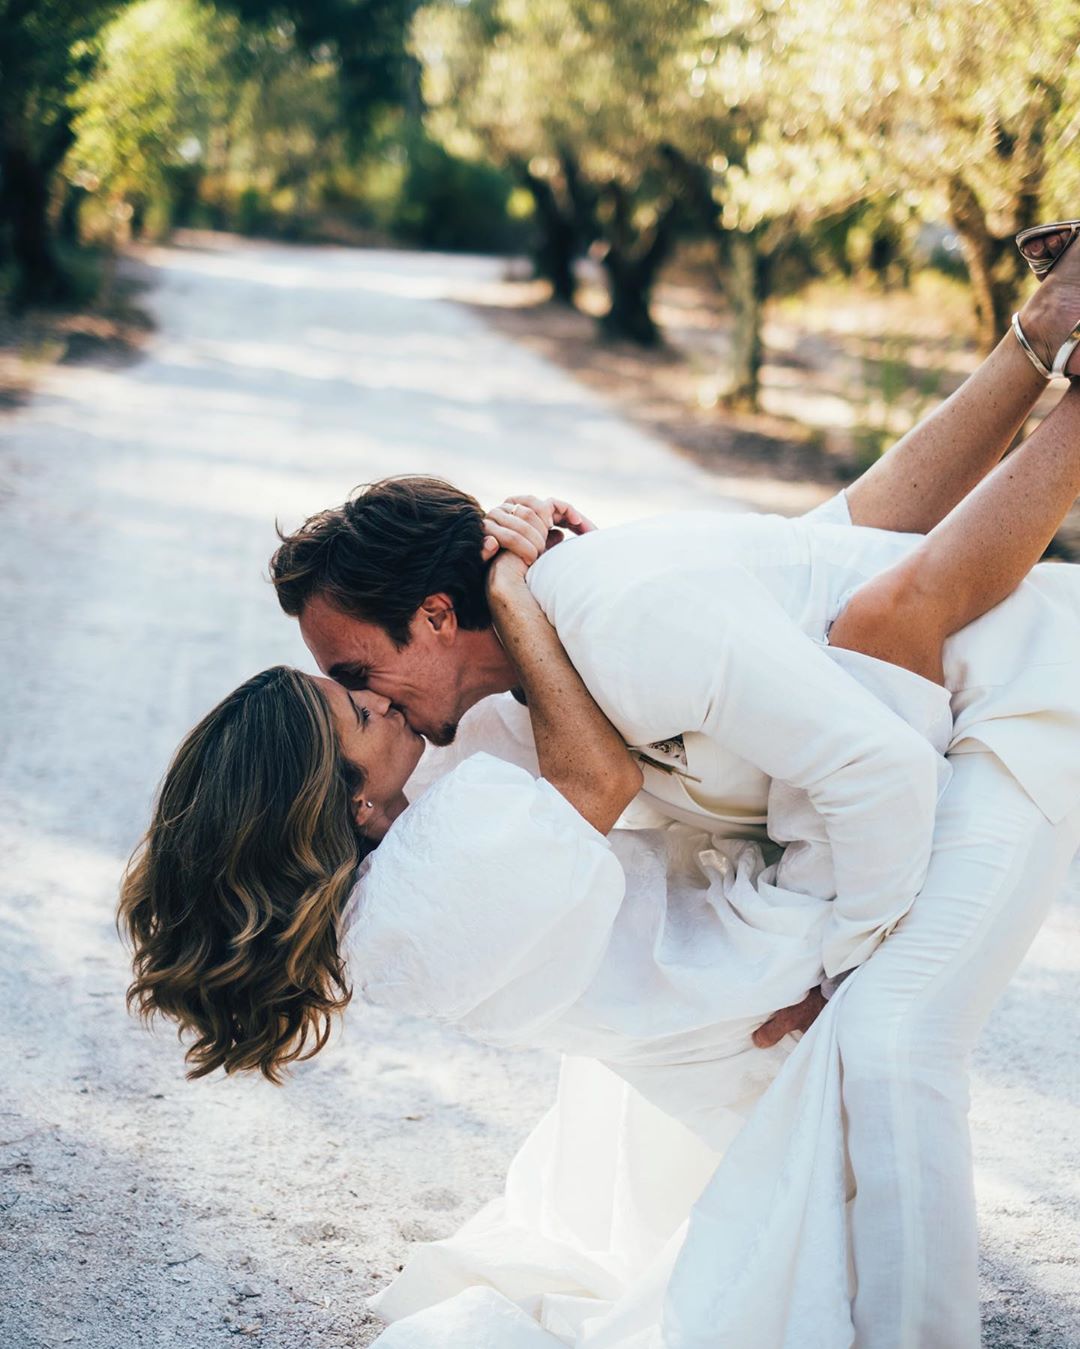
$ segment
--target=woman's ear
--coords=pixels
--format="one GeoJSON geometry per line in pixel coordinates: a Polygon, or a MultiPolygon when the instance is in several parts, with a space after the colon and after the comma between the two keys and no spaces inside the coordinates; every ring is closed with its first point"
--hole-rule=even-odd
{"type": "Polygon", "coordinates": [[[388,805],[374,803],[360,792],[352,800],[353,817],[357,827],[369,844],[379,844],[396,818],[408,805],[407,800],[402,792],[388,805]]]}
{"type": "Polygon", "coordinates": [[[376,809],[374,805],[365,795],[362,789],[353,794],[350,804],[354,822],[357,828],[362,832],[366,831],[376,813],[376,809]]]}

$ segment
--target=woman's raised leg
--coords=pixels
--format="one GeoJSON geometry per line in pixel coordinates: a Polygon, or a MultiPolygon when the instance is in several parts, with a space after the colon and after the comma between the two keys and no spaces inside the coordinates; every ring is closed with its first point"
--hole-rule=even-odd
{"type": "Polygon", "coordinates": [[[928,533],[923,543],[899,563],[869,581],[857,591],[830,630],[830,642],[900,665],[939,683],[943,682],[942,647],[945,639],[1006,598],[1035,565],[1080,492],[1080,381],[1076,381],[1036,431],[928,533]]]}
{"type": "MultiPolygon", "coordinates": [[[[928,533],[965,497],[1002,458],[1046,386],[1010,331],[980,366],[951,397],[915,427],[845,491],[853,523],[894,531],[928,533]]],[[[1063,340],[1080,315],[1080,247],[1070,247],[1020,311],[1021,325],[1043,350],[1052,350],[1063,340]]],[[[1061,246],[1060,236],[1049,242],[1052,253],[1061,246]]]]}

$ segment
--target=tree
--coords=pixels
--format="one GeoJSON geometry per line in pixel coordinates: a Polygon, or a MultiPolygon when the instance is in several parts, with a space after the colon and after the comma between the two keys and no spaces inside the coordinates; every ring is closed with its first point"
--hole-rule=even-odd
{"type": "Polygon", "coordinates": [[[803,4],[798,15],[807,54],[799,75],[811,92],[817,112],[854,155],[874,160],[879,169],[878,192],[912,195],[925,216],[949,219],[962,243],[971,283],[979,344],[986,351],[999,339],[1028,272],[1013,245],[1013,234],[1047,215],[1074,214],[1080,179],[1076,143],[1080,128],[1080,10],[1074,0],[1049,0],[1033,7],[1016,0],[985,0],[965,5],[928,4],[925,0],[881,0],[871,7],[854,0],[836,0],[827,16],[823,7],[803,4]]]}
{"type": "Polygon", "coordinates": [[[732,355],[726,400],[730,405],[755,408],[759,395],[764,308],[782,264],[797,257],[805,263],[811,240],[831,222],[843,221],[873,194],[874,179],[866,156],[845,143],[817,109],[817,96],[804,74],[816,55],[816,41],[806,39],[805,12],[812,9],[823,15],[828,7],[819,0],[801,0],[801,4],[751,6],[739,0],[710,0],[684,35],[683,75],[688,103],[666,122],[664,148],[690,208],[717,244],[720,279],[732,308],[734,319],[732,355]]]}
{"type": "Polygon", "coordinates": [[[736,316],[731,397],[752,404],[756,400],[761,353],[761,312],[777,264],[795,248],[803,248],[808,227],[849,210],[866,194],[866,178],[822,123],[813,128],[801,107],[805,91],[788,73],[782,8],[750,6],[738,0],[553,0],[538,6],[519,0],[476,0],[467,7],[432,4],[419,13],[413,39],[424,64],[430,124],[436,133],[466,152],[490,154],[528,177],[545,229],[549,268],[557,293],[568,293],[568,252],[580,239],[597,238],[608,277],[612,305],[606,320],[609,330],[647,343],[657,338],[649,307],[652,286],[679,227],[694,224],[717,241],[722,276],[736,316]]]}
{"type": "Polygon", "coordinates": [[[531,185],[545,229],[549,270],[559,291],[569,293],[567,254],[593,232],[603,241],[613,297],[612,323],[648,337],[648,292],[674,225],[674,202],[718,243],[721,275],[736,315],[731,397],[753,406],[758,392],[762,310],[780,266],[793,257],[808,258],[814,240],[841,233],[860,214],[877,216],[883,236],[901,239],[917,217],[950,220],[964,245],[981,345],[995,342],[1027,276],[1011,241],[1016,231],[1044,216],[1074,215],[1080,180],[1075,144],[1080,127],[1080,13],[1074,0],[1051,0],[1033,9],[1017,0],[980,0],[954,5],[918,0],[764,0],[620,0],[475,0],[469,5],[429,4],[415,29],[437,135],[516,166],[531,185]]]}
{"type": "Polygon", "coordinates": [[[237,92],[229,76],[238,52],[240,23],[234,18],[225,18],[198,0],[143,0],[128,7],[99,34],[94,72],[72,96],[75,141],[67,163],[67,172],[78,180],[96,179],[105,197],[143,217],[151,204],[162,206],[167,217],[171,171],[204,156],[217,128],[227,124],[235,109],[237,92]]]}
{"type": "Polygon", "coordinates": [[[102,31],[94,73],[74,96],[76,139],[65,168],[76,182],[94,178],[107,199],[167,229],[181,204],[175,198],[195,176],[211,176],[224,187],[233,180],[243,191],[245,223],[254,223],[259,201],[284,188],[300,199],[344,157],[336,61],[298,52],[287,24],[258,28],[199,0],[138,0],[102,31]]]}
{"type": "Polygon", "coordinates": [[[72,141],[69,95],[92,61],[92,39],[101,27],[121,6],[119,0],[0,0],[0,260],[6,253],[14,263],[16,278],[11,301],[16,305],[61,298],[67,286],[56,256],[48,215],[52,179],[72,141]]]}
{"type": "Polygon", "coordinates": [[[649,344],[658,337],[648,300],[658,270],[671,248],[679,205],[659,146],[658,127],[671,112],[670,95],[681,83],[675,71],[683,31],[705,0],[549,0],[540,6],[524,0],[477,0],[467,7],[435,3],[419,12],[412,41],[424,66],[428,124],[457,153],[488,156],[512,169],[532,192],[543,231],[539,257],[560,299],[572,297],[572,259],[582,246],[594,240],[607,275],[612,302],[604,324],[611,333],[649,344]]]}
{"type": "Polygon", "coordinates": [[[344,122],[357,148],[364,144],[379,112],[402,107],[420,117],[419,72],[407,46],[408,34],[419,0],[220,0],[222,8],[228,8],[256,27],[269,28],[284,22],[297,49],[322,59],[332,57],[339,66],[341,106],[344,122]]]}

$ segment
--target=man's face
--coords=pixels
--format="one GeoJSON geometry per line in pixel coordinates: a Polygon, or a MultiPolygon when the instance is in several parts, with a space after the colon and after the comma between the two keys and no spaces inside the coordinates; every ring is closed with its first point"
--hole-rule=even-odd
{"type": "Polygon", "coordinates": [[[413,617],[410,626],[410,643],[399,650],[384,628],[341,612],[318,594],[306,603],[299,619],[301,635],[323,673],[350,690],[368,689],[386,698],[403,713],[411,728],[435,745],[447,745],[453,740],[462,711],[460,659],[455,641],[457,633],[456,616],[452,608],[439,602],[444,597],[432,597],[413,617]]]}

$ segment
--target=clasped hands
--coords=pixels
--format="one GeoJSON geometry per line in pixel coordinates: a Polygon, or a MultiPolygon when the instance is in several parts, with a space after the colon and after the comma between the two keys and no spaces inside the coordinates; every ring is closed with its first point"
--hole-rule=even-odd
{"type": "MultiPolygon", "coordinates": [[[[483,557],[493,562],[489,584],[494,583],[498,571],[510,567],[518,578],[548,549],[562,541],[566,531],[580,536],[598,528],[570,503],[553,497],[541,498],[529,495],[507,497],[503,503],[488,512],[484,520],[483,557]]],[[[819,988],[813,988],[800,1003],[777,1012],[753,1033],[753,1044],[759,1048],[773,1047],[788,1033],[807,1031],[825,1006],[826,999],[819,988]]]]}
{"type": "Polygon", "coordinates": [[[484,520],[483,557],[493,559],[501,550],[512,554],[523,562],[526,568],[534,563],[540,555],[563,539],[565,530],[580,535],[594,531],[597,527],[570,503],[551,497],[541,499],[530,495],[507,497],[503,503],[488,512],[484,520]]]}

